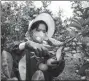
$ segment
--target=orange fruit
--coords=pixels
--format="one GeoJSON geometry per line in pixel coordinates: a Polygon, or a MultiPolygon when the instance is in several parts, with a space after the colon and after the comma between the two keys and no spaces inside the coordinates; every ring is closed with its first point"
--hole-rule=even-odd
{"type": "Polygon", "coordinates": [[[48,68],[47,64],[41,63],[40,63],[38,68],[43,71],[46,71],[48,68]]]}

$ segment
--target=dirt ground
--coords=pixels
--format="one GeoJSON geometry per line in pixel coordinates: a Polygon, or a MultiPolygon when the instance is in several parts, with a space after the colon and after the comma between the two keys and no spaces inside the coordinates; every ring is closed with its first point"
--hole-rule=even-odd
{"type": "Polygon", "coordinates": [[[71,58],[71,55],[67,56],[69,57],[65,57],[65,66],[64,70],[57,78],[60,80],[80,80],[80,76],[75,72],[78,68],[79,70],[79,68],[81,64],[81,60],[80,62],[79,58],[71,58]]]}

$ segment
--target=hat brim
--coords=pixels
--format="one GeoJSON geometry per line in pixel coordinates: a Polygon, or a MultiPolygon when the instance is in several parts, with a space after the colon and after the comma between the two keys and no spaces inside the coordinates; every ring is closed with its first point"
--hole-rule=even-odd
{"type": "Polygon", "coordinates": [[[28,32],[31,28],[34,23],[38,21],[43,21],[47,24],[48,28],[47,35],[48,37],[52,37],[54,33],[55,29],[55,23],[52,17],[50,17],[52,16],[47,13],[42,13],[40,14],[33,20],[31,20],[33,21],[29,23],[29,25],[27,33],[28,33],[28,32]]]}

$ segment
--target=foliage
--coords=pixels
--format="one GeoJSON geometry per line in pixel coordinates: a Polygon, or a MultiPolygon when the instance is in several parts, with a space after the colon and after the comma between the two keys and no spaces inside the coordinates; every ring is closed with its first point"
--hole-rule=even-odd
{"type": "MultiPolygon", "coordinates": [[[[25,1],[24,4],[22,3],[18,5],[17,2],[13,1],[7,1],[9,2],[2,3],[1,6],[2,15],[1,18],[1,27],[2,33],[1,31],[2,37],[1,36],[2,43],[2,47],[7,43],[5,42],[9,42],[17,40],[23,40],[23,39],[25,36],[25,34],[28,28],[29,22],[33,19],[39,14],[43,12],[49,13],[49,14],[53,16],[52,12],[51,11],[47,9],[48,5],[50,5],[51,1],[41,1],[43,5],[41,8],[36,8],[32,1],[25,1]]],[[[89,36],[89,7],[85,8],[82,7],[82,1],[72,1],[72,7],[74,10],[74,17],[69,20],[68,19],[64,22],[69,21],[70,21],[69,27],[68,24],[65,26],[63,26],[63,21],[62,23],[61,16],[62,12],[63,11],[59,10],[59,15],[58,17],[54,17],[55,22],[56,26],[56,28],[54,36],[57,39],[63,41],[67,40],[67,38],[70,38],[74,36],[76,38],[72,41],[67,45],[66,44],[65,50],[67,46],[68,47],[72,48],[71,49],[71,51],[76,51],[76,50],[79,46],[80,48],[82,44],[89,45],[89,40],[88,42],[89,36]],[[80,46],[77,44],[81,44],[80,46]]]]}
{"type": "MultiPolygon", "coordinates": [[[[52,12],[51,11],[47,9],[48,5],[50,5],[51,1],[41,1],[43,5],[41,8],[36,8],[32,1],[24,1],[24,4],[22,3],[18,5],[17,2],[13,1],[9,1],[4,3],[1,2],[1,31],[2,31],[1,34],[1,41],[2,47],[0,48],[4,49],[2,48],[7,44],[5,43],[11,42],[17,40],[23,40],[25,36],[25,34],[28,28],[29,22],[34,19],[37,15],[43,12],[49,13],[49,14],[53,16],[52,12]]],[[[63,26],[64,23],[62,22],[61,17],[62,12],[63,11],[59,10],[59,15],[58,17],[54,17],[55,22],[56,26],[56,28],[55,33],[53,37],[59,40],[64,41],[72,37],[76,37],[72,41],[67,44],[66,45],[64,49],[67,54],[65,55],[68,56],[68,55],[73,58],[74,58],[74,55],[77,54],[77,58],[78,56],[77,52],[78,53],[84,52],[82,53],[89,55],[89,7],[85,8],[83,8],[83,6],[81,5],[83,5],[82,1],[72,1],[72,7],[74,10],[74,14],[73,18],[67,19],[65,22],[65,23],[69,21],[71,23],[69,24],[65,24],[67,25],[63,26]],[[70,55],[68,54],[71,53],[70,55]]],[[[79,56],[79,58],[80,58],[82,59],[83,58],[79,56]]],[[[72,60],[74,63],[73,59],[72,60]]],[[[68,68],[67,70],[69,71],[68,68]]],[[[86,2],[87,4],[87,1],[86,2]]],[[[64,76],[63,77],[64,79],[64,76]]]]}
{"type": "MultiPolygon", "coordinates": [[[[23,3],[19,4],[18,5],[16,1],[7,1],[9,2],[1,3],[1,11],[2,15],[1,18],[1,22],[2,38],[2,46],[6,43],[4,42],[10,41],[14,40],[12,41],[19,40],[23,40],[23,39],[28,28],[29,22],[34,19],[37,15],[43,12],[50,13],[48,14],[53,15],[51,11],[47,9],[47,6],[50,5],[51,1],[41,1],[43,5],[44,6],[40,8],[36,8],[32,1],[25,1],[23,5],[23,3]]],[[[56,19],[57,25],[57,29],[61,27],[62,26],[62,22],[60,17],[58,17],[57,21],[56,19]]]]}
{"type": "MultiPolygon", "coordinates": [[[[85,8],[81,5],[83,5],[83,2],[81,1],[75,1],[72,3],[72,7],[74,10],[74,16],[71,20],[71,23],[69,25],[70,28],[72,28],[72,33],[74,33],[74,35],[77,40],[77,46],[79,42],[80,43],[82,43],[78,46],[81,50],[81,52],[82,52],[86,55],[84,56],[89,55],[89,49],[88,51],[89,47],[89,6],[85,8]],[[73,29],[74,27],[75,29],[76,30],[73,29]]],[[[86,2],[87,4],[87,1],[86,2]]]]}

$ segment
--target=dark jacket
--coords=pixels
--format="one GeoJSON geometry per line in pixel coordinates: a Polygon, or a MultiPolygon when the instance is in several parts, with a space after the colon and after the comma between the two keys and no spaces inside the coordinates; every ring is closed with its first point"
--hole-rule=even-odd
{"type": "MultiPolygon", "coordinates": [[[[36,72],[34,71],[38,70],[38,64],[41,62],[45,62],[43,61],[42,60],[38,62],[37,59],[33,58],[30,58],[34,55],[33,54],[34,51],[26,47],[27,48],[21,51],[19,49],[19,44],[22,42],[13,42],[15,43],[11,43],[7,45],[4,49],[5,50],[11,54],[13,61],[13,68],[12,66],[13,70],[12,69],[13,73],[13,76],[9,76],[12,77],[17,77],[19,81],[20,79],[20,77],[18,69],[18,64],[23,55],[26,54],[26,80],[31,81],[32,75],[36,72]]],[[[49,69],[48,71],[44,72],[43,71],[46,80],[48,81],[51,80],[52,77],[55,77],[59,75],[63,70],[65,65],[65,62],[62,58],[62,60],[58,67],[54,69],[50,68],[49,69]]],[[[47,57],[46,60],[48,59],[47,57]]]]}

